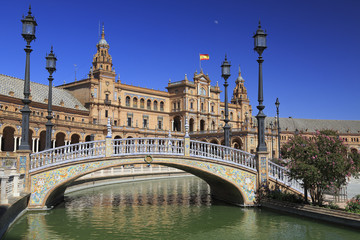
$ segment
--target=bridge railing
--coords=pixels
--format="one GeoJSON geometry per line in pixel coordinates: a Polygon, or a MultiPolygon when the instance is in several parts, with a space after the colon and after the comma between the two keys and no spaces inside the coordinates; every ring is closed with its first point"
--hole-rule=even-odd
{"type": "Polygon", "coordinates": [[[63,146],[52,149],[46,150],[41,152],[30,154],[30,172],[46,167],[60,163],[69,162],[77,160],[93,158],[100,157],[105,157],[105,140],[101,140],[103,141],[98,141],[86,142],[63,146]]]}
{"type": "Polygon", "coordinates": [[[190,156],[200,157],[229,162],[237,164],[252,169],[256,170],[256,162],[255,155],[236,149],[220,145],[205,142],[190,140],[190,156]]]}
{"type": "Polygon", "coordinates": [[[290,178],[287,173],[288,173],[288,170],[285,168],[270,161],[268,161],[268,163],[269,177],[294,189],[300,192],[302,192],[304,191],[302,186],[301,183],[295,180],[290,178]]]}
{"type": "Polygon", "coordinates": [[[112,139],[113,153],[114,156],[126,155],[149,154],[154,154],[177,155],[184,155],[184,139],[166,138],[132,138],[128,139],[112,139]]]}

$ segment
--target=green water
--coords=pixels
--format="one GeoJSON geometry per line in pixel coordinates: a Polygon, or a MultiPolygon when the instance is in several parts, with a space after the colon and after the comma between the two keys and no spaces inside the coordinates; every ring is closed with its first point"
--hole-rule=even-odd
{"type": "Polygon", "coordinates": [[[242,208],[223,204],[212,200],[209,195],[209,189],[206,183],[194,177],[177,178],[127,183],[89,189],[67,194],[65,202],[51,211],[28,213],[16,222],[6,235],[4,239],[35,239],[48,240],[57,239],[61,240],[82,239],[88,240],[97,239],[194,239],[198,240],[223,239],[360,239],[360,232],[354,230],[301,217],[281,214],[263,209],[251,208],[242,208]]]}

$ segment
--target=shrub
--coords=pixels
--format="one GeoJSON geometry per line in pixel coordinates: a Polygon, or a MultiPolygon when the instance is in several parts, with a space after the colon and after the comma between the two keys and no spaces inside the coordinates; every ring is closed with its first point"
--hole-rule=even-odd
{"type": "Polygon", "coordinates": [[[343,142],[335,132],[330,130],[324,130],[317,133],[315,137],[310,139],[308,137],[300,135],[296,135],[285,144],[282,147],[282,156],[290,160],[286,164],[289,171],[289,175],[292,179],[301,180],[305,190],[309,190],[313,204],[321,206],[323,201],[324,190],[339,189],[346,184],[348,178],[352,175],[356,176],[356,175],[360,170],[360,157],[358,152],[354,152],[348,155],[347,148],[343,143],[343,142]]]}
{"type": "Polygon", "coordinates": [[[273,190],[268,193],[268,197],[272,199],[283,201],[285,201],[293,203],[304,203],[304,199],[299,195],[285,192],[283,192],[280,190],[273,190]]]}
{"type": "Polygon", "coordinates": [[[324,207],[328,208],[338,210],[341,208],[336,204],[332,202],[329,203],[329,204],[324,207]]]}
{"type": "Polygon", "coordinates": [[[355,197],[348,201],[346,206],[345,210],[349,212],[356,213],[360,214],[360,195],[356,195],[355,197]]]}

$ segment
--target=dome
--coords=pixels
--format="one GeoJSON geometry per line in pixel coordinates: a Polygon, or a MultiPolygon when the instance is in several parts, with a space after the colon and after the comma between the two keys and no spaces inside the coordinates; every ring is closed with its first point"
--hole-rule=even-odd
{"type": "Polygon", "coordinates": [[[99,40],[98,45],[106,46],[110,46],[109,45],[105,39],[104,27],[103,25],[102,30],[101,39],[99,40]]]}
{"type": "Polygon", "coordinates": [[[98,42],[99,45],[108,45],[107,41],[103,38],[99,40],[101,41],[98,42]]]}

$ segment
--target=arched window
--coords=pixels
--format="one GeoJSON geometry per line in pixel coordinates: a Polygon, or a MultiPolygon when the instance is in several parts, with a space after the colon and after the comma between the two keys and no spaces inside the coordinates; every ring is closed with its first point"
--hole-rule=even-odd
{"type": "Polygon", "coordinates": [[[221,118],[224,119],[224,111],[221,111],[221,118]]]}
{"type": "Polygon", "coordinates": [[[160,103],[160,111],[164,111],[164,102],[162,100],[160,103]]]}
{"type": "Polygon", "coordinates": [[[2,151],[12,151],[16,150],[16,143],[14,140],[15,133],[15,129],[11,127],[5,127],[3,130],[2,142],[2,146],[0,146],[2,151]]]}
{"type": "Polygon", "coordinates": [[[173,131],[179,131],[180,133],[181,129],[181,123],[180,116],[176,116],[175,118],[174,116],[173,123],[173,131]]]}
{"type": "Polygon", "coordinates": [[[151,110],[151,101],[149,98],[147,101],[147,109],[150,110],[151,110]]]}
{"type": "Polygon", "coordinates": [[[234,113],[230,112],[230,120],[233,120],[233,114],[234,113]]]}
{"type": "Polygon", "coordinates": [[[157,110],[158,106],[157,107],[158,103],[156,100],[155,100],[153,104],[154,111],[155,110],[157,110]]]}
{"type": "Polygon", "coordinates": [[[145,102],[143,98],[141,98],[140,101],[140,108],[144,108],[144,104],[145,102]]]}
{"type": "Polygon", "coordinates": [[[200,120],[200,131],[205,131],[205,120],[200,120]]]}
{"type": "Polygon", "coordinates": [[[133,107],[137,107],[137,98],[135,96],[133,99],[133,107]]]}
{"type": "Polygon", "coordinates": [[[126,98],[126,106],[130,106],[130,97],[128,95],[126,98]]]}
{"type": "Polygon", "coordinates": [[[173,110],[176,110],[176,102],[174,102],[173,105],[173,110]]]}
{"type": "Polygon", "coordinates": [[[201,103],[201,111],[204,111],[204,103],[201,103]]]}
{"type": "Polygon", "coordinates": [[[177,105],[178,105],[178,110],[180,110],[180,100],[177,105]]]}
{"type": "Polygon", "coordinates": [[[193,118],[191,118],[189,122],[190,122],[189,126],[190,124],[189,129],[190,127],[189,131],[192,132],[194,131],[194,124],[195,122],[193,118]]]}

